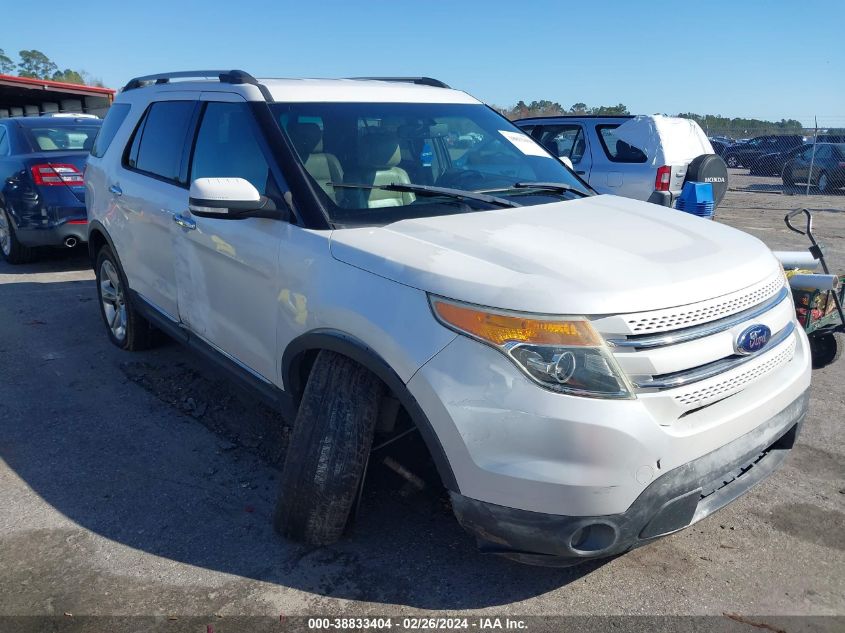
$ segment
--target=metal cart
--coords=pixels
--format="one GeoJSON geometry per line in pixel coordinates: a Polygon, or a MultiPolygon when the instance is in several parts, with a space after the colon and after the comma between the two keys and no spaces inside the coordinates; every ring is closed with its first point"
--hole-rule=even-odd
{"type": "MultiPolygon", "coordinates": [[[[843,302],[845,302],[845,275],[839,275],[840,282],[838,290],[796,289],[792,290],[798,320],[804,328],[809,338],[814,368],[821,368],[834,362],[841,355],[843,344],[838,334],[845,331],[845,314],[843,314],[843,302]]],[[[830,274],[824,258],[823,248],[816,240],[812,231],[812,215],[807,208],[794,210],[784,217],[785,225],[796,233],[807,236],[811,244],[808,250],[814,259],[818,260],[825,274],[830,274]],[[804,230],[795,227],[791,220],[802,213],[806,216],[806,225],[804,230]]]]}

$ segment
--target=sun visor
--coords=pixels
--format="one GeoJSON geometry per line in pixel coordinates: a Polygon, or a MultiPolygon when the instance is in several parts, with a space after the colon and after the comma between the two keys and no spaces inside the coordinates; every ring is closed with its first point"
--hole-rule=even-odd
{"type": "Polygon", "coordinates": [[[658,166],[688,163],[701,154],[714,154],[713,149],[704,132],[696,122],[690,119],[657,115],[641,115],[629,120],[612,131],[616,137],[643,151],[648,158],[649,163],[658,166]]]}

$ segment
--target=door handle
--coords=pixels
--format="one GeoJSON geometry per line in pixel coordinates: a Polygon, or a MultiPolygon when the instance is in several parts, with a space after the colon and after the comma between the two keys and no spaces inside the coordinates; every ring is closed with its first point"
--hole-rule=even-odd
{"type": "Polygon", "coordinates": [[[196,222],[179,214],[173,216],[174,222],[179,226],[184,229],[189,230],[196,230],[196,222]]]}
{"type": "Polygon", "coordinates": [[[579,170],[575,172],[579,175],[584,175],[586,172],[583,170],[579,170]]]}
{"type": "Polygon", "coordinates": [[[109,191],[113,194],[117,196],[121,196],[123,194],[122,190],[119,185],[112,185],[109,187],[109,191]]]}

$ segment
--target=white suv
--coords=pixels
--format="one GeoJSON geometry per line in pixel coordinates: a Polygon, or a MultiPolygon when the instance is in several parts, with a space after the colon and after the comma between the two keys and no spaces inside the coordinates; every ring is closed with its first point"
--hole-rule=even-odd
{"type": "Polygon", "coordinates": [[[111,342],[128,351],[145,347],[153,326],[196,348],[254,386],[296,420],[283,472],[275,526],[286,536],[320,545],[340,538],[360,490],[375,433],[393,437],[415,427],[430,450],[460,523],[477,537],[481,549],[538,564],[564,564],[613,555],[690,525],[728,503],[772,472],[792,446],[807,409],[811,357],[778,262],[761,242],[742,232],[660,206],[594,192],[536,142],[476,99],[432,79],[258,80],[239,70],[152,75],[129,81],[109,112],[85,173],[91,257],[95,267],[102,313],[111,342]]]}

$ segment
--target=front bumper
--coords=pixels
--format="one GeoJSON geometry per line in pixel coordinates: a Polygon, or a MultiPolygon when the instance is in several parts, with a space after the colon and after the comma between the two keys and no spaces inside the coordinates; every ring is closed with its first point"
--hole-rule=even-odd
{"type": "Polygon", "coordinates": [[[616,555],[693,524],[728,504],[774,472],[792,448],[807,412],[809,392],[805,392],[766,422],[724,446],[671,470],[654,480],[624,513],[593,516],[565,516],[516,509],[480,501],[452,492],[453,509],[461,525],[475,536],[482,551],[506,555],[526,563],[565,566],[591,559],[616,555]]]}

